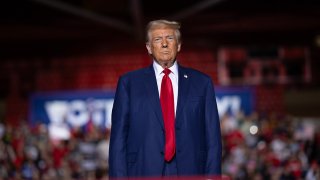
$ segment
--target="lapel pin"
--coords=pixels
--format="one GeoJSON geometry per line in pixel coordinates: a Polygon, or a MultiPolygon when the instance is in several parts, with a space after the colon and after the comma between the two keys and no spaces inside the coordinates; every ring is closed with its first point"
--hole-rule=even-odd
{"type": "Polygon", "coordinates": [[[184,78],[188,78],[188,74],[187,76],[185,73],[184,78]]]}

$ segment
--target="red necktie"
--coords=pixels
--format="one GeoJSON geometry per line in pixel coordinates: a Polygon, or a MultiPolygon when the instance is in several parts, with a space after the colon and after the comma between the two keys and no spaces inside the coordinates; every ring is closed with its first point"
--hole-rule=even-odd
{"type": "Polygon", "coordinates": [[[174,106],[174,98],[172,84],[171,80],[168,75],[172,72],[167,68],[165,68],[163,72],[164,74],[161,85],[160,100],[163,116],[164,120],[165,132],[165,159],[166,161],[170,161],[173,157],[175,153],[175,132],[174,123],[175,119],[174,106]]]}

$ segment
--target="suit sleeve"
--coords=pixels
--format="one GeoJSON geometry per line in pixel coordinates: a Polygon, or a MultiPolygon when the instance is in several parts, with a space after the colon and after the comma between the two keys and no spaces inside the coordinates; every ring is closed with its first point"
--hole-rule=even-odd
{"type": "Polygon", "coordinates": [[[221,137],[220,126],[220,122],[218,114],[217,106],[215,96],[214,88],[211,79],[210,80],[207,85],[206,94],[205,110],[206,132],[207,145],[207,149],[208,155],[207,153],[206,168],[206,174],[211,175],[220,175],[221,173],[221,166],[222,148],[221,137]]]}
{"type": "Polygon", "coordinates": [[[114,101],[112,112],[112,118],[110,143],[109,154],[109,177],[123,177],[127,176],[126,152],[126,143],[128,131],[128,125],[129,103],[128,90],[125,81],[121,77],[118,82],[117,88],[114,101]]]}

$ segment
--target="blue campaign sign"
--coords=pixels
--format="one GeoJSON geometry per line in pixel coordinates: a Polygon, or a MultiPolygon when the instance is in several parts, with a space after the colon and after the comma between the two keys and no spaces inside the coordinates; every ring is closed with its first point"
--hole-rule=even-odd
{"type": "MultiPolygon", "coordinates": [[[[40,123],[44,123],[48,125],[50,135],[56,138],[62,138],[66,139],[70,137],[70,128],[87,126],[89,122],[92,123],[98,127],[105,128],[111,128],[111,115],[114,98],[114,91],[72,91],[66,92],[62,92],[39,93],[32,95],[30,102],[30,120],[33,125],[40,123]]],[[[249,87],[216,87],[216,99],[220,117],[226,113],[234,114],[240,111],[250,114],[254,109],[254,96],[253,89],[249,87]]]]}
{"type": "Polygon", "coordinates": [[[56,137],[59,138],[68,138],[67,129],[74,127],[82,127],[87,125],[89,121],[95,125],[99,127],[106,128],[110,128],[111,122],[111,113],[113,104],[114,92],[110,91],[107,92],[103,91],[72,91],[68,92],[58,92],[38,93],[31,96],[30,105],[30,118],[31,124],[44,123],[49,125],[49,130],[53,129],[55,133],[54,134],[55,136],[59,136],[57,132],[61,135],[61,133],[63,137],[56,137]]]}
{"type": "Polygon", "coordinates": [[[254,104],[255,100],[254,93],[254,89],[251,87],[216,87],[215,92],[216,90],[216,99],[219,113],[220,117],[226,113],[233,115],[240,111],[244,112],[246,115],[251,114],[254,110],[254,104]]]}

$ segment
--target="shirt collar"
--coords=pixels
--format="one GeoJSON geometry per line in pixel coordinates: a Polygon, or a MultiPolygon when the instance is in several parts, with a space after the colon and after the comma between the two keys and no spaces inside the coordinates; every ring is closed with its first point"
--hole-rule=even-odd
{"type": "MultiPolygon", "coordinates": [[[[155,74],[158,76],[161,74],[164,69],[162,66],[160,66],[154,59],[153,63],[153,67],[155,71],[155,74]]],[[[172,66],[169,68],[174,75],[177,76],[178,74],[178,68],[177,61],[175,61],[173,65],[174,66],[172,66]]]]}

